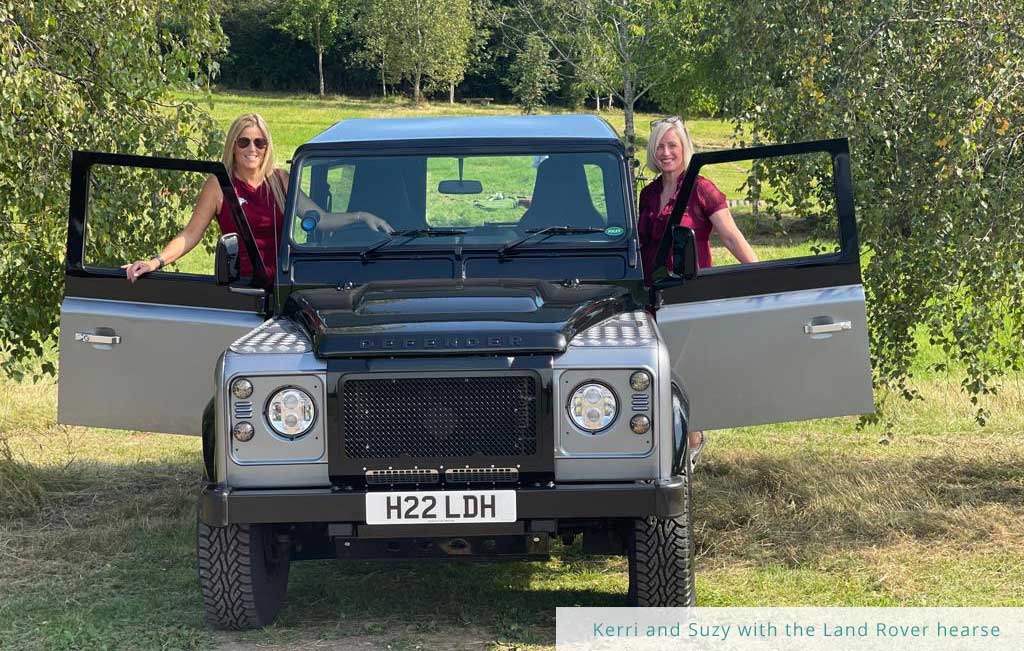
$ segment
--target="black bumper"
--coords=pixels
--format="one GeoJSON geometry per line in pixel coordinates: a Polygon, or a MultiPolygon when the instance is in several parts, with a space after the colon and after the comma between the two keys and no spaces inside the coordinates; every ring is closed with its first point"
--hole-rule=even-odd
{"type": "MultiPolygon", "coordinates": [[[[561,485],[551,488],[525,488],[517,490],[517,517],[521,520],[636,518],[651,516],[665,518],[683,515],[686,503],[686,483],[682,476],[649,484],[585,484],[561,485]]],[[[210,483],[203,488],[199,501],[200,519],[209,526],[221,527],[230,524],[259,523],[365,523],[365,492],[335,492],[329,489],[286,489],[268,490],[234,489],[210,483]]]]}

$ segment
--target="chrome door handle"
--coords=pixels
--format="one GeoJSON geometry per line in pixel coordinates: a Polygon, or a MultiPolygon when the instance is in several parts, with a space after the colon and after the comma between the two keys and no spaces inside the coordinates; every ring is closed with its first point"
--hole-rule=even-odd
{"type": "Polygon", "coordinates": [[[262,296],[266,294],[265,290],[261,288],[241,287],[229,286],[228,288],[231,293],[254,296],[262,296]]]}
{"type": "Polygon", "coordinates": [[[852,329],[852,323],[848,321],[816,325],[804,325],[803,330],[804,334],[812,335],[821,334],[833,333],[852,329]]]}
{"type": "Polygon", "coordinates": [[[121,343],[121,337],[114,335],[100,335],[91,333],[77,332],[75,334],[75,341],[80,341],[91,344],[96,344],[115,345],[121,343]]]}

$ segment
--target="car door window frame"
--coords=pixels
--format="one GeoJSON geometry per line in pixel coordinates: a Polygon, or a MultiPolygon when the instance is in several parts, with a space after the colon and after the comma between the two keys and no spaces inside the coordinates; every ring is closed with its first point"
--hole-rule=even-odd
{"type": "MultiPolygon", "coordinates": [[[[827,153],[832,159],[833,187],[839,224],[839,253],[809,256],[722,267],[711,267],[700,269],[696,278],[671,286],[651,290],[654,304],[677,304],[724,298],[751,296],[797,290],[861,284],[858,238],[855,219],[848,139],[842,138],[798,143],[696,153],[692,157],[667,225],[678,224],[687,205],[701,167],[715,164],[757,160],[815,153],[827,153]]],[[[671,226],[663,234],[655,260],[655,277],[663,277],[671,244],[671,226]]]]}
{"type": "Polygon", "coordinates": [[[227,202],[240,239],[253,263],[254,274],[250,282],[251,287],[260,287],[258,279],[266,276],[265,266],[226,170],[221,162],[201,161],[84,151],[74,151],[72,155],[71,179],[65,273],[67,296],[218,308],[261,312],[265,310],[263,297],[232,292],[229,286],[217,285],[214,275],[180,274],[158,271],[148,274],[135,283],[128,283],[123,269],[93,267],[84,265],[86,226],[88,218],[90,176],[93,166],[129,167],[201,173],[215,176],[227,202]]]}

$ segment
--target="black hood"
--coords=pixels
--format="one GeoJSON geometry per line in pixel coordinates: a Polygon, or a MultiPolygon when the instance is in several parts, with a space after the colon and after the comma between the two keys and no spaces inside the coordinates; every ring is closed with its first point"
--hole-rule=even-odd
{"type": "Polygon", "coordinates": [[[561,353],[575,334],[605,319],[635,307],[627,288],[615,285],[586,285],[566,286],[542,281],[505,279],[475,280],[450,280],[374,282],[352,289],[316,289],[294,292],[289,296],[284,313],[304,324],[313,336],[314,349],[318,357],[332,357],[500,353],[561,353]]]}

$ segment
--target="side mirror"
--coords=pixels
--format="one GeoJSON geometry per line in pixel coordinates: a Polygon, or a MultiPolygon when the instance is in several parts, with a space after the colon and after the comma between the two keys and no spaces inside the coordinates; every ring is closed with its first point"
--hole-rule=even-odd
{"type": "Polygon", "coordinates": [[[672,253],[670,271],[672,275],[687,280],[695,278],[697,274],[697,260],[695,236],[694,232],[691,228],[677,225],[672,227],[672,253]]]}
{"type": "Polygon", "coordinates": [[[229,233],[221,236],[217,243],[214,262],[217,285],[227,285],[238,280],[240,276],[239,261],[239,242],[237,233],[229,233]]]}

